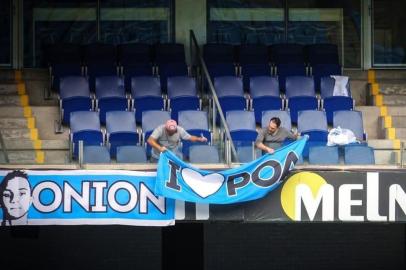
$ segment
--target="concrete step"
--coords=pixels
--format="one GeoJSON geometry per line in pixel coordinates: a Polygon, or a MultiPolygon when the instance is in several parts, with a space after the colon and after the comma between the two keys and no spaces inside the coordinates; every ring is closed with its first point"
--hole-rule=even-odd
{"type": "MultiPolygon", "coordinates": [[[[386,106],[405,106],[406,104],[406,95],[382,95],[382,104],[386,106]]],[[[374,101],[374,106],[376,103],[374,99],[374,101]]]]}
{"type": "MultiPolygon", "coordinates": [[[[5,146],[8,151],[13,150],[35,150],[32,140],[20,139],[6,139],[8,140],[4,140],[5,146]]],[[[41,140],[40,150],[69,150],[69,141],[65,140],[41,140]]]]}
{"type": "Polygon", "coordinates": [[[17,106],[21,106],[21,97],[18,95],[0,95],[0,106],[13,106],[11,105],[17,106]]]}
{"type": "Polygon", "coordinates": [[[406,70],[375,70],[375,77],[377,82],[383,81],[386,80],[401,80],[406,78],[406,70]]]}
{"type": "Polygon", "coordinates": [[[29,123],[31,126],[35,121],[34,122],[32,117],[28,122],[26,118],[0,118],[0,128],[3,129],[15,129],[28,128],[29,123]]]}
{"type": "MultiPolygon", "coordinates": [[[[38,80],[47,80],[49,77],[49,72],[47,68],[38,68],[32,69],[34,68],[28,68],[30,69],[26,69],[22,70],[22,80],[27,80],[31,79],[38,80]]],[[[2,71],[0,74],[0,81],[8,81],[10,82],[15,81],[15,70],[13,69],[2,69],[2,71]]]]}
{"type": "Polygon", "coordinates": [[[356,106],[355,109],[362,112],[363,118],[363,123],[364,129],[368,135],[368,139],[374,139],[383,138],[381,135],[381,129],[380,129],[378,124],[379,124],[378,120],[380,116],[380,108],[375,106],[356,106]]]}
{"type": "MultiPolygon", "coordinates": [[[[394,128],[395,132],[396,139],[405,140],[406,140],[406,128],[394,128]]],[[[388,129],[387,127],[386,129],[382,129],[382,134],[384,137],[385,138],[389,139],[390,137],[391,132],[393,132],[393,129],[388,129]]]]}
{"type": "Polygon", "coordinates": [[[0,83],[0,95],[18,95],[18,91],[17,84],[15,83],[0,83]]]}
{"type": "Polygon", "coordinates": [[[388,120],[388,117],[379,117],[378,124],[381,129],[390,128],[388,127],[397,128],[406,128],[406,116],[391,116],[388,120]]]}
{"type": "Polygon", "coordinates": [[[18,139],[26,139],[28,140],[36,137],[37,139],[38,137],[38,131],[35,129],[21,128],[19,129],[1,129],[0,131],[3,138],[3,140],[18,139]]]}
{"type": "Polygon", "coordinates": [[[394,141],[392,140],[380,139],[374,139],[372,140],[368,140],[368,144],[369,146],[374,148],[375,163],[381,165],[394,165],[399,163],[399,150],[395,144],[394,146],[394,141]]]}
{"type": "Polygon", "coordinates": [[[368,139],[367,144],[368,142],[368,146],[372,147],[376,150],[397,150],[393,140],[385,139],[368,139]]]}
{"type": "MultiPolygon", "coordinates": [[[[36,157],[37,159],[37,155],[36,151],[23,150],[21,151],[9,151],[8,153],[9,163],[12,164],[20,164],[24,165],[31,164],[37,164],[36,157]]],[[[69,152],[67,151],[56,151],[50,150],[48,151],[44,151],[44,164],[66,164],[71,163],[69,160],[69,152]]]]}
{"type": "Polygon", "coordinates": [[[0,106],[0,117],[3,118],[13,118],[24,117],[24,110],[22,107],[18,106],[0,106]]]}
{"type": "Polygon", "coordinates": [[[404,81],[385,81],[379,82],[379,93],[383,95],[406,95],[406,80],[402,80],[404,81]]]}
{"type": "Polygon", "coordinates": [[[395,116],[406,116],[406,107],[402,106],[387,106],[387,111],[388,115],[395,116]]]}

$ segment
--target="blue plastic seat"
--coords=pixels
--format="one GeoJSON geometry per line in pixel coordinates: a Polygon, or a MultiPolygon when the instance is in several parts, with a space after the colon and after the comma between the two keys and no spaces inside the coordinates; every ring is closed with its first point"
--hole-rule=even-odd
{"type": "Polygon", "coordinates": [[[239,48],[239,61],[240,65],[251,64],[268,64],[269,62],[269,56],[268,49],[266,45],[254,44],[241,44],[239,48]]]}
{"type": "Polygon", "coordinates": [[[283,44],[275,44],[270,46],[271,57],[271,61],[276,64],[302,64],[302,66],[305,62],[304,54],[303,50],[303,46],[298,44],[285,43],[283,44]]]}
{"type": "Polygon", "coordinates": [[[84,146],[83,153],[83,162],[86,163],[95,163],[95,164],[99,163],[101,164],[110,163],[111,161],[110,155],[108,149],[104,146],[98,146],[92,145],[94,146],[84,146]]]}
{"type": "Polygon", "coordinates": [[[364,145],[360,145],[358,146],[346,146],[344,149],[344,163],[348,165],[374,165],[375,163],[374,153],[374,149],[368,146],[364,145]]]}
{"type": "Polygon", "coordinates": [[[147,159],[145,147],[141,146],[127,145],[125,146],[118,146],[117,148],[117,152],[116,157],[117,163],[147,163],[148,161],[147,159]]]}
{"type": "Polygon", "coordinates": [[[102,77],[96,77],[96,90],[97,108],[100,114],[100,120],[102,124],[106,124],[106,112],[113,111],[125,111],[129,109],[128,102],[126,96],[124,86],[124,80],[117,76],[106,76],[102,77]]]}
{"type": "Polygon", "coordinates": [[[324,43],[325,44],[315,44],[307,45],[305,49],[307,56],[308,61],[311,66],[314,66],[318,64],[339,64],[339,58],[337,45],[324,43]]]}
{"type": "Polygon", "coordinates": [[[95,91],[96,78],[98,77],[113,76],[117,76],[118,74],[118,69],[116,65],[117,64],[96,63],[88,63],[86,69],[86,74],[88,78],[89,82],[89,86],[92,91],[95,91]]]}
{"type": "Polygon", "coordinates": [[[338,147],[334,146],[314,146],[309,149],[309,164],[325,165],[332,164],[339,164],[339,154],[338,147]]]}
{"type": "MultiPolygon", "coordinates": [[[[153,62],[152,52],[152,48],[149,44],[141,43],[131,43],[127,44],[122,44],[118,46],[118,59],[122,67],[123,66],[135,66],[139,64],[149,64],[153,62]]],[[[151,75],[149,74],[141,74],[144,75],[151,75]]]]}
{"type": "Polygon", "coordinates": [[[171,119],[170,117],[170,113],[167,111],[159,111],[151,110],[149,111],[144,111],[142,114],[142,130],[143,142],[147,144],[146,145],[146,150],[148,158],[149,157],[151,153],[151,147],[146,143],[153,130],[157,127],[161,125],[166,123],[167,120],[171,119]]]}
{"type": "Polygon", "coordinates": [[[188,111],[180,111],[179,113],[178,122],[179,126],[183,127],[189,134],[196,136],[203,136],[207,138],[208,142],[206,143],[193,142],[187,141],[183,141],[183,145],[182,150],[184,156],[187,157],[189,153],[188,149],[191,145],[202,144],[206,144],[211,142],[212,137],[211,132],[209,129],[207,112],[203,111],[190,110],[188,111]]]}
{"type": "Polygon", "coordinates": [[[321,88],[321,78],[323,77],[327,77],[331,75],[341,75],[342,73],[341,66],[337,64],[318,64],[313,66],[312,67],[312,76],[314,77],[316,90],[320,90],[321,88]]]}
{"type": "Polygon", "coordinates": [[[283,102],[280,96],[279,85],[278,81],[276,77],[266,76],[260,76],[256,77],[250,77],[250,93],[252,101],[251,109],[254,110],[256,122],[261,124],[262,114],[263,111],[275,110],[279,110],[283,108],[283,102]]]}
{"type": "Polygon", "coordinates": [[[78,142],[83,141],[83,146],[92,145],[99,145],[103,144],[103,135],[100,128],[100,121],[98,112],[84,111],[78,111],[76,112],[72,112],[70,116],[70,140],[73,145],[73,157],[77,157],[78,153],[78,142]]]}
{"type": "Polygon", "coordinates": [[[283,127],[290,131],[292,128],[291,119],[290,115],[288,111],[276,110],[272,110],[268,111],[265,111],[262,113],[261,126],[263,128],[269,127],[268,126],[271,118],[272,119],[274,117],[278,117],[281,121],[281,127],[283,127]]]}
{"type": "Polygon", "coordinates": [[[208,163],[217,164],[220,162],[219,153],[217,147],[210,145],[191,145],[189,149],[189,162],[192,163],[208,163]]]}
{"type": "Polygon", "coordinates": [[[217,92],[218,98],[219,98],[219,102],[224,114],[225,114],[229,111],[234,110],[245,110],[247,107],[247,101],[244,96],[243,86],[242,85],[242,81],[240,77],[232,76],[224,76],[222,77],[216,77],[214,80],[214,86],[217,92]]]}
{"type": "Polygon", "coordinates": [[[158,65],[158,70],[159,76],[161,83],[162,89],[165,93],[167,90],[167,80],[169,77],[182,76],[188,76],[188,68],[185,62],[177,62],[175,63],[162,63],[158,65]]]}
{"type": "Polygon", "coordinates": [[[174,43],[164,43],[162,44],[157,44],[155,48],[156,53],[155,62],[159,64],[180,63],[186,63],[185,56],[184,44],[174,43]]]}
{"type": "Polygon", "coordinates": [[[339,127],[351,130],[353,132],[357,139],[361,141],[366,140],[366,135],[364,131],[363,125],[363,121],[362,112],[358,111],[335,111],[333,115],[333,127],[339,127]]]}
{"type": "Polygon", "coordinates": [[[232,63],[208,63],[206,64],[208,71],[208,72],[212,80],[214,80],[215,77],[230,76],[236,76],[237,74],[235,65],[232,63]]]}
{"type": "Polygon", "coordinates": [[[203,57],[206,63],[235,63],[235,54],[233,45],[227,44],[208,43],[204,45],[203,46],[203,57]]]}
{"type": "Polygon", "coordinates": [[[61,79],[65,77],[78,76],[83,76],[83,72],[82,67],[80,63],[53,63],[51,67],[51,86],[55,91],[60,92],[60,83],[61,79]]]}
{"type": "Polygon", "coordinates": [[[130,65],[123,66],[123,73],[125,80],[125,87],[127,92],[131,92],[131,79],[134,77],[141,77],[145,76],[148,77],[152,77],[153,75],[153,68],[152,64],[148,63],[142,63],[138,64],[130,65]]]}
{"type": "Polygon", "coordinates": [[[258,63],[256,64],[241,64],[241,73],[242,71],[244,89],[249,89],[250,85],[250,80],[252,77],[263,76],[270,76],[271,74],[271,68],[269,64],[267,63],[258,63]]]}
{"type": "Polygon", "coordinates": [[[303,111],[298,111],[298,120],[297,127],[298,131],[302,136],[308,134],[309,138],[304,149],[302,153],[303,157],[307,158],[309,154],[309,150],[311,147],[325,145],[327,144],[328,131],[327,120],[326,115],[324,111],[310,110],[303,111]]]}
{"type": "Polygon", "coordinates": [[[135,110],[136,120],[139,124],[142,120],[142,115],[144,111],[153,110],[165,110],[165,102],[162,96],[161,84],[159,78],[150,76],[143,76],[141,77],[132,77],[132,83],[131,92],[135,110]]]}
{"type": "Polygon", "coordinates": [[[178,120],[178,112],[182,110],[201,110],[201,103],[200,99],[197,94],[197,91],[195,79],[190,77],[184,76],[178,76],[176,77],[169,77],[167,90],[168,94],[168,106],[171,112],[171,116],[173,120],[178,120]]]}
{"type": "Polygon", "coordinates": [[[62,77],[60,84],[60,107],[62,119],[62,123],[69,124],[70,116],[71,112],[80,111],[89,111],[93,109],[92,101],[90,97],[90,93],[88,81],[85,77],[77,76],[73,76],[69,77],[62,77]]]}
{"type": "Polygon", "coordinates": [[[333,124],[333,115],[335,111],[344,110],[354,110],[354,101],[351,97],[350,85],[348,82],[347,87],[348,96],[333,96],[334,89],[335,79],[330,77],[321,77],[320,95],[322,100],[322,107],[326,112],[327,116],[327,120],[329,124],[333,124]]]}
{"type": "Polygon", "coordinates": [[[279,81],[279,85],[281,89],[286,90],[286,78],[290,76],[306,76],[306,67],[302,64],[278,64],[276,67],[276,73],[279,81]]]}
{"type": "Polygon", "coordinates": [[[226,114],[226,119],[230,132],[233,141],[238,141],[244,143],[245,142],[250,143],[254,141],[258,135],[256,129],[255,117],[254,112],[248,111],[228,111],[226,114]]]}
{"type": "Polygon", "coordinates": [[[292,123],[297,123],[298,112],[304,110],[318,110],[318,101],[316,97],[315,92],[314,82],[311,77],[299,76],[290,76],[286,78],[286,88],[287,108],[289,108],[291,117],[292,123]]]}
{"type": "Polygon", "coordinates": [[[116,154],[116,147],[124,145],[136,145],[140,143],[140,137],[137,131],[135,117],[133,112],[121,111],[113,111],[107,112],[106,119],[106,126],[107,140],[109,144],[110,148],[110,153],[113,158],[116,154]]]}

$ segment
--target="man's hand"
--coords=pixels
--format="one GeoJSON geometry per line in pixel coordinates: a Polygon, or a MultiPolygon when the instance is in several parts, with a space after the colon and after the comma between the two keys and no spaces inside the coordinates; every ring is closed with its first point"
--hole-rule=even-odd
{"type": "Polygon", "coordinates": [[[267,147],[266,152],[272,154],[276,151],[275,150],[269,147],[267,147]]]}
{"type": "Polygon", "coordinates": [[[199,141],[202,142],[207,142],[207,138],[203,136],[201,137],[199,137],[199,141]]]}
{"type": "Polygon", "coordinates": [[[161,153],[167,150],[168,149],[164,146],[163,145],[160,149],[160,151],[161,153]]]}

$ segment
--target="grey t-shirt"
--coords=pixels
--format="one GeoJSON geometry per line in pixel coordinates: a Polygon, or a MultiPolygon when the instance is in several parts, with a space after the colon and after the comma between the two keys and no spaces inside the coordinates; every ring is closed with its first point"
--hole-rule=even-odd
{"type": "MultiPolygon", "coordinates": [[[[186,140],[190,139],[191,135],[187,132],[186,132],[184,128],[177,126],[177,130],[173,135],[169,136],[167,132],[166,133],[165,125],[159,125],[153,132],[150,136],[156,140],[161,146],[165,146],[168,150],[175,152],[176,152],[180,141],[180,139],[186,140]]],[[[152,156],[157,159],[159,158],[159,152],[153,148],[152,151],[152,156]]]]}
{"type": "Polygon", "coordinates": [[[268,128],[264,128],[259,131],[256,140],[255,144],[262,142],[263,143],[269,147],[274,148],[276,148],[281,145],[283,141],[287,138],[292,139],[296,139],[295,135],[290,132],[285,128],[284,127],[280,127],[277,131],[272,134],[269,132],[268,128]]]}

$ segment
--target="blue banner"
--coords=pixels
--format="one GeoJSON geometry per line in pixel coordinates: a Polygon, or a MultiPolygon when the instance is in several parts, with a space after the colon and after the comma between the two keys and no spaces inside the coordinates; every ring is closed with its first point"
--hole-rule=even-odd
{"type": "Polygon", "coordinates": [[[111,224],[153,226],[165,226],[174,224],[175,214],[175,200],[154,195],[156,172],[110,171],[82,171],[0,171],[0,216],[3,226],[16,225],[68,225],[91,224],[111,224]]]}
{"type": "Polygon", "coordinates": [[[169,198],[199,203],[224,204],[228,204],[254,200],[263,197],[269,192],[275,189],[282,183],[284,178],[293,167],[301,155],[308,137],[304,137],[276,151],[272,154],[267,154],[254,161],[232,169],[217,172],[200,170],[189,165],[181,160],[168,150],[162,153],[158,162],[157,177],[155,189],[155,194],[169,198]]]}

